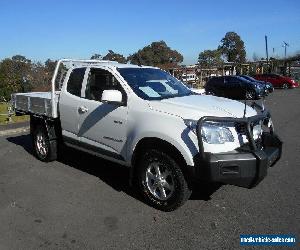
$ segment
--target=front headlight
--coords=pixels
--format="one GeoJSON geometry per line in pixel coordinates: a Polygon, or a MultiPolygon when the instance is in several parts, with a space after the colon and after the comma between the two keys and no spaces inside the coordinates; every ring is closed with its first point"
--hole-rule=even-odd
{"type": "Polygon", "coordinates": [[[210,123],[206,122],[208,123],[204,123],[201,129],[201,132],[203,140],[204,141],[207,143],[212,144],[223,144],[226,142],[233,142],[234,140],[234,138],[229,128],[228,128],[217,123],[210,123]]]}
{"type": "Polygon", "coordinates": [[[271,119],[270,117],[267,124],[264,124],[268,126],[266,127],[268,127],[270,132],[273,133],[274,131],[274,125],[271,119]]]}
{"type": "MultiPolygon", "coordinates": [[[[224,125],[219,123],[209,122],[204,122],[201,129],[202,139],[205,142],[209,144],[223,144],[226,142],[233,142],[234,138],[229,128],[224,125]]],[[[196,134],[197,121],[196,120],[192,120],[186,119],[188,120],[184,120],[185,123],[188,128],[196,134]]]]}
{"type": "Polygon", "coordinates": [[[253,139],[256,140],[260,138],[262,134],[263,130],[262,129],[262,123],[260,123],[256,125],[253,127],[253,139]]]}

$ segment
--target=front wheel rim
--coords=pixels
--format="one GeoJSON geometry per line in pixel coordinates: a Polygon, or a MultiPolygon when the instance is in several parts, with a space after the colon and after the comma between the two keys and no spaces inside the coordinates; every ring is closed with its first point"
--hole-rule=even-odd
{"type": "Polygon", "coordinates": [[[252,99],[254,95],[253,94],[251,91],[247,91],[249,92],[246,92],[246,98],[248,99],[252,99]]]}
{"type": "Polygon", "coordinates": [[[40,132],[36,135],[36,145],[37,151],[43,158],[46,157],[46,156],[48,152],[47,144],[46,143],[46,139],[43,134],[44,133],[40,132]]]}
{"type": "Polygon", "coordinates": [[[167,200],[172,196],[175,190],[174,181],[174,179],[171,170],[166,166],[158,162],[154,162],[150,163],[146,170],[146,184],[147,188],[152,195],[157,199],[162,201],[167,200]]]}

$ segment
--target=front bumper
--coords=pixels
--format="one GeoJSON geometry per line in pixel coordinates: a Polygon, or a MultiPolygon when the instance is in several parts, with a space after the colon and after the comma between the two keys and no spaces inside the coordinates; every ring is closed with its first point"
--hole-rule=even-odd
{"type": "Polygon", "coordinates": [[[263,97],[267,95],[268,93],[267,89],[265,88],[260,88],[262,89],[258,89],[257,88],[256,93],[257,98],[263,97]]]}
{"type": "Polygon", "coordinates": [[[193,171],[193,175],[198,179],[213,182],[217,182],[249,188],[256,186],[267,174],[268,168],[273,166],[281,158],[282,150],[282,142],[277,135],[273,133],[273,129],[263,132],[261,136],[261,140],[257,141],[253,141],[252,129],[255,123],[261,121],[265,124],[270,120],[270,115],[267,111],[263,111],[262,113],[253,117],[245,118],[232,118],[210,117],[204,117],[199,120],[197,127],[197,132],[200,152],[194,158],[195,165],[193,171]],[[214,153],[204,152],[202,140],[201,129],[202,124],[207,121],[234,122],[237,124],[245,126],[248,143],[238,148],[232,152],[220,153],[214,153]]]}
{"type": "Polygon", "coordinates": [[[195,175],[196,179],[207,180],[211,182],[217,182],[249,188],[256,186],[267,174],[268,168],[273,166],[280,159],[282,151],[282,141],[274,134],[264,133],[262,137],[263,145],[263,149],[252,150],[243,148],[236,149],[234,152],[214,154],[210,153],[204,153],[203,157],[200,154],[195,156],[194,160],[195,164],[195,175]]]}

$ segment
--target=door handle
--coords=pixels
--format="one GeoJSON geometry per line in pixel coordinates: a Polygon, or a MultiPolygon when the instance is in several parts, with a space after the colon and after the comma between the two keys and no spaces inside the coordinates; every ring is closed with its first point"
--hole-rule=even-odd
{"type": "Polygon", "coordinates": [[[84,106],[80,106],[78,109],[78,113],[84,113],[88,112],[88,108],[84,106]]]}

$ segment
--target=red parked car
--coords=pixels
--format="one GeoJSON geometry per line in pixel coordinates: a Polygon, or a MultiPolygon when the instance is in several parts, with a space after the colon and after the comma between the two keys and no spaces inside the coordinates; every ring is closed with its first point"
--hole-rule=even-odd
{"type": "Polygon", "coordinates": [[[299,87],[299,83],[296,82],[296,81],[289,77],[283,76],[276,74],[258,74],[254,76],[254,78],[260,81],[270,82],[276,88],[285,88],[283,89],[294,88],[299,87]]]}

